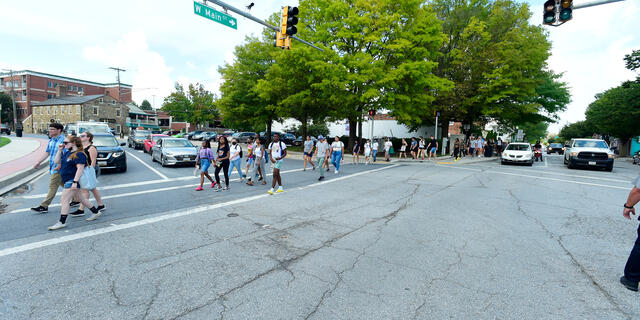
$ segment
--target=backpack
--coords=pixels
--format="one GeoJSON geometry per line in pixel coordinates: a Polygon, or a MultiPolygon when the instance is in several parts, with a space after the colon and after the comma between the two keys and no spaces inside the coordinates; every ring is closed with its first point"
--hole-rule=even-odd
{"type": "Polygon", "coordinates": [[[243,152],[242,148],[238,143],[238,145],[240,149],[239,155],[241,159],[243,156],[243,152]]]}
{"type": "MultiPolygon", "coordinates": [[[[283,147],[282,149],[282,141],[279,141],[279,146],[282,154],[283,147]]],[[[273,142],[271,142],[269,146],[269,150],[271,150],[273,145],[273,142]]],[[[265,151],[266,153],[266,150],[265,151]]]]}

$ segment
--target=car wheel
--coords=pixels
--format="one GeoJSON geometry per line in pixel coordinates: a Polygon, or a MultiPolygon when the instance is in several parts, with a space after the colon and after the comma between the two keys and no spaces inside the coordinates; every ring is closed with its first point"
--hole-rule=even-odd
{"type": "Polygon", "coordinates": [[[501,159],[501,165],[505,165],[507,163],[505,161],[501,159]]]}
{"type": "Polygon", "coordinates": [[[120,167],[120,172],[123,173],[127,171],[127,166],[126,165],[124,166],[121,168],[120,167]]]}
{"type": "Polygon", "coordinates": [[[529,166],[533,166],[533,161],[534,160],[530,161],[527,165],[529,166]]]}
{"type": "Polygon", "coordinates": [[[160,155],[162,156],[160,158],[162,167],[165,167],[166,165],[165,161],[164,156],[160,155]]]}
{"type": "Polygon", "coordinates": [[[567,167],[570,169],[574,169],[575,167],[573,163],[573,161],[569,160],[568,159],[567,167]]]}
{"type": "Polygon", "coordinates": [[[152,162],[155,162],[156,160],[153,153],[151,153],[152,162]]]}
{"type": "Polygon", "coordinates": [[[563,157],[563,161],[564,165],[567,165],[568,163],[566,157],[563,157]]]}

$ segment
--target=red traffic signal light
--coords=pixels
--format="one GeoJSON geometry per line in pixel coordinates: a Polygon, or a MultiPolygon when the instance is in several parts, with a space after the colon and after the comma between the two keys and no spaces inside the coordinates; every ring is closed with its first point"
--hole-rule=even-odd
{"type": "Polygon", "coordinates": [[[548,25],[553,25],[556,21],[556,6],[557,4],[555,0],[549,0],[544,3],[543,20],[543,24],[548,25]]]}
{"type": "Polygon", "coordinates": [[[375,110],[371,109],[368,111],[369,116],[372,117],[375,115],[375,110]]]}

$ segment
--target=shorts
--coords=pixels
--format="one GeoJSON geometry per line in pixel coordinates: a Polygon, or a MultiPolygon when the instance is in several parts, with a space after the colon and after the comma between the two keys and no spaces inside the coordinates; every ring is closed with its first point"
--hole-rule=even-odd
{"type": "Polygon", "coordinates": [[[304,152],[304,156],[311,157],[313,156],[313,153],[311,152],[304,152]]]}
{"type": "MultiPolygon", "coordinates": [[[[73,181],[74,180],[71,180],[64,182],[63,187],[65,189],[70,189],[72,187],[73,181]]],[[[76,183],[77,188],[80,189],[80,187],[79,183],[76,183]]]]}
{"type": "Polygon", "coordinates": [[[252,165],[254,162],[254,158],[248,158],[247,161],[247,165],[252,165]]]}
{"type": "Polygon", "coordinates": [[[200,160],[201,172],[208,172],[209,166],[210,168],[211,163],[209,159],[202,159],[200,160]]]}
{"type": "Polygon", "coordinates": [[[370,156],[371,152],[372,151],[365,151],[364,155],[365,153],[365,156],[369,157],[367,156],[370,156]]]}
{"type": "Polygon", "coordinates": [[[436,151],[436,147],[432,147],[430,150],[431,153],[435,153],[436,151]]]}
{"type": "Polygon", "coordinates": [[[273,162],[273,169],[278,169],[279,171],[283,162],[282,158],[281,160],[277,160],[274,164],[273,162]]]}

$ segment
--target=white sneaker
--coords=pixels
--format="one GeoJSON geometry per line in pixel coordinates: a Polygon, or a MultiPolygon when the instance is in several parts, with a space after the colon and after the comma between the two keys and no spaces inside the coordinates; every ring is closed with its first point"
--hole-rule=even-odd
{"type": "Polygon", "coordinates": [[[86,221],[93,221],[97,219],[97,218],[101,216],[102,212],[103,211],[99,211],[95,214],[92,214],[88,219],[87,217],[86,221]]]}
{"type": "Polygon", "coordinates": [[[334,173],[337,174],[340,172],[337,170],[336,169],[334,173]]]}
{"type": "Polygon", "coordinates": [[[52,230],[51,231],[60,229],[66,227],[66,224],[64,224],[59,221],[57,223],[52,226],[48,227],[48,230],[52,230]]]}

